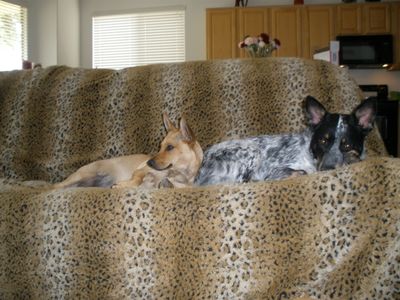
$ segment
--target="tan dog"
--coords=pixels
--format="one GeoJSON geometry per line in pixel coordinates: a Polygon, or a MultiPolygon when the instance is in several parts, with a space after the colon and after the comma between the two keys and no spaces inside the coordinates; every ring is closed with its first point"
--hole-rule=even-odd
{"type": "Polygon", "coordinates": [[[161,186],[168,187],[174,186],[179,187],[190,185],[192,184],[203,159],[203,152],[192,131],[183,117],[180,121],[180,128],[176,128],[164,112],[163,117],[164,125],[167,131],[167,135],[162,142],[160,151],[153,157],[144,154],[140,154],[118,157],[104,160],[96,161],[82,167],[63,181],[54,185],[53,188],[59,188],[83,186],[87,187],[91,186],[108,187],[135,187],[141,185],[145,187],[157,187],[161,186]]]}
{"type": "Polygon", "coordinates": [[[168,133],[164,140],[162,141],[160,151],[152,158],[134,172],[130,180],[119,182],[113,188],[126,187],[133,187],[141,185],[148,187],[156,187],[160,186],[169,187],[182,187],[192,185],[202,162],[203,156],[203,151],[194,134],[186,122],[184,118],[181,118],[179,128],[175,127],[166,114],[163,115],[164,125],[168,133]]]}

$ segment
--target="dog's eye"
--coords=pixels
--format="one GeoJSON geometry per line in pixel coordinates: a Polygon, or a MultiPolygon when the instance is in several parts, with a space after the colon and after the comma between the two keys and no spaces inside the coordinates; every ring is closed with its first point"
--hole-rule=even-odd
{"type": "Polygon", "coordinates": [[[166,151],[170,151],[174,149],[174,146],[169,144],[168,146],[167,144],[166,151]]]}
{"type": "Polygon", "coordinates": [[[328,141],[326,138],[320,138],[319,143],[322,145],[326,145],[328,141]]]}

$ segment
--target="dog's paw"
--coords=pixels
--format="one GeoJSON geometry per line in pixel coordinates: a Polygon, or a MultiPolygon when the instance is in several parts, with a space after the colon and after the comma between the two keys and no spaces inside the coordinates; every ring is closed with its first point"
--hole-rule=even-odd
{"type": "Polygon", "coordinates": [[[140,185],[137,181],[133,180],[127,180],[129,181],[124,181],[118,182],[111,186],[111,188],[131,188],[138,187],[140,185]]]}
{"type": "Polygon", "coordinates": [[[131,186],[126,183],[122,182],[114,184],[111,186],[112,189],[116,189],[129,187],[131,186]]]}
{"type": "Polygon", "coordinates": [[[307,175],[307,172],[303,170],[292,170],[290,176],[288,177],[296,177],[304,175],[307,175]]]}

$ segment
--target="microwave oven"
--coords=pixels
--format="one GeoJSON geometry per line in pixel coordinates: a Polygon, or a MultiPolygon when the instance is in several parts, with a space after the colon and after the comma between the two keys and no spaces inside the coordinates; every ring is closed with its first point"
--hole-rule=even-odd
{"type": "Polygon", "coordinates": [[[339,64],[347,66],[350,68],[384,68],[390,66],[393,62],[393,39],[392,35],[354,35],[350,36],[337,36],[337,41],[339,41],[339,64]]]}

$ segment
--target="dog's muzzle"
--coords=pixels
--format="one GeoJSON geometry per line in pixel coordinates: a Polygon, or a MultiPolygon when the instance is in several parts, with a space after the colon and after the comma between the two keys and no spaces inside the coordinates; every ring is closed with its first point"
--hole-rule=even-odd
{"type": "Polygon", "coordinates": [[[351,164],[356,163],[361,161],[361,159],[360,154],[356,151],[351,151],[345,154],[344,155],[344,163],[347,164],[351,164]]]}
{"type": "Polygon", "coordinates": [[[341,166],[355,163],[361,161],[361,159],[359,153],[355,151],[351,151],[346,153],[341,153],[335,156],[330,156],[330,157],[326,155],[321,159],[318,165],[317,169],[321,171],[334,169],[341,166]]]}
{"type": "Polygon", "coordinates": [[[172,164],[170,164],[166,167],[164,168],[160,168],[156,163],[154,159],[151,159],[147,161],[147,165],[152,168],[158,171],[161,171],[166,170],[172,167],[172,164]]]}

